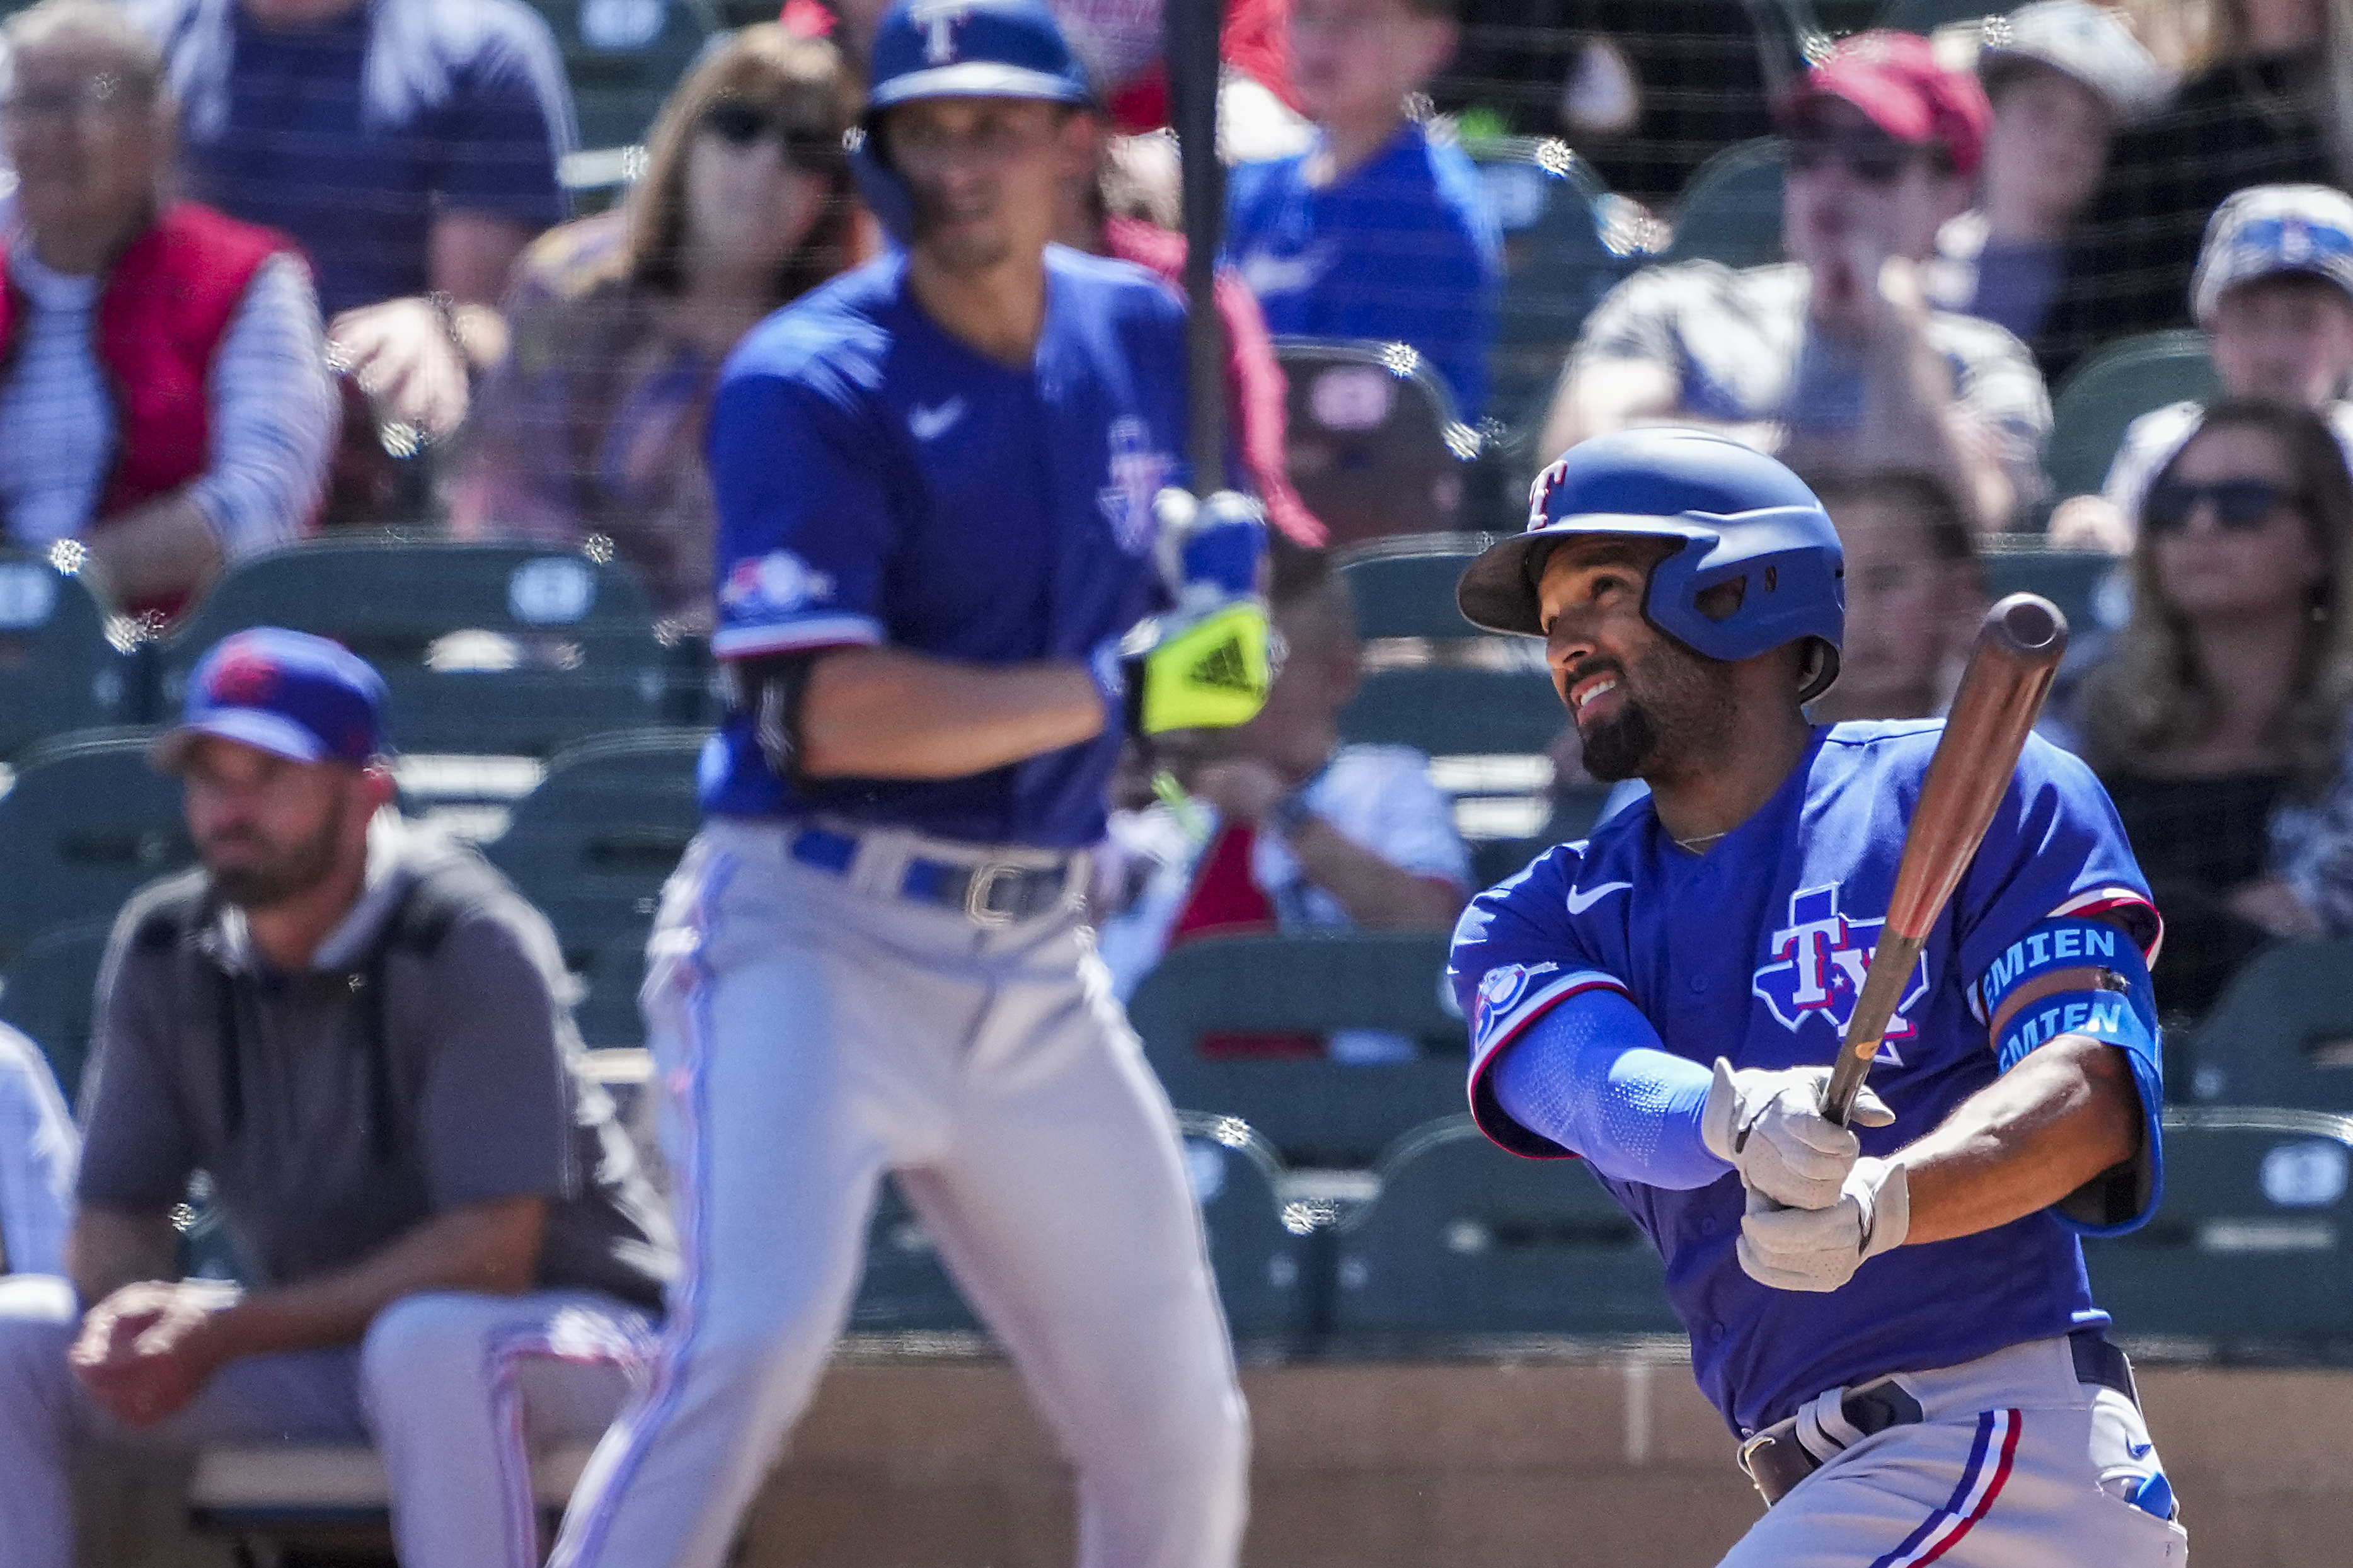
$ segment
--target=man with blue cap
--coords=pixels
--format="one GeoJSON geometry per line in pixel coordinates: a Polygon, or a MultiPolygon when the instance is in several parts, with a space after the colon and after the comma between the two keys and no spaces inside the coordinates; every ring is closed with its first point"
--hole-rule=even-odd
{"type": "Polygon", "coordinates": [[[383,732],[384,684],[367,663],[323,638],[267,627],[227,637],[192,672],[182,722],[155,743],[153,760],[185,781],[186,821],[202,865],[135,894],[117,921],[100,984],[69,1276],[0,1279],[0,1539],[12,1566],[69,1568],[74,1550],[68,1466],[76,1439],[172,1447],[244,1442],[373,1443],[385,1464],[401,1560],[435,1568],[533,1568],[540,1557],[528,1445],[600,1433],[648,1363],[673,1255],[652,1194],[586,1064],[553,931],[480,857],[396,816],[383,732]],[[199,1169],[237,1254],[243,1282],[179,1279],[173,1215],[199,1169]]]}
{"type": "Polygon", "coordinates": [[[1265,612],[1255,589],[1262,527],[1240,497],[1175,500],[1186,445],[1184,307],[1148,273],[1050,245],[1063,185],[1092,166],[1087,76],[1039,0],[903,0],[883,18],[871,48],[871,108],[853,165],[901,249],[786,306],[739,345],[715,390],[707,443],[719,530],[717,654],[738,701],[702,762],[703,826],[663,899],[643,994],[683,1251],[661,1360],[646,1393],[608,1435],[573,1504],[553,1561],[568,1568],[718,1568],[849,1313],[879,1183],[890,1171],[972,1305],[1010,1355],[1075,1468],[1081,1568],[1224,1568],[1240,1546],[1247,1462],[1246,1418],[1174,1116],[1120,1011],[1077,904],[1125,733],[1245,722],[1265,699],[1265,612]]]}

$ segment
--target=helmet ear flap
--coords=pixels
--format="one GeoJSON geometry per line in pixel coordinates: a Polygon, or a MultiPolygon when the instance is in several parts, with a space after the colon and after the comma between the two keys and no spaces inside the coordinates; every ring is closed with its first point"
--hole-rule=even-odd
{"type": "Polygon", "coordinates": [[[913,199],[902,177],[892,167],[881,141],[881,130],[879,115],[869,115],[866,124],[849,132],[848,154],[853,179],[864,201],[888,236],[902,246],[911,242],[914,226],[913,199]]]}
{"type": "Polygon", "coordinates": [[[1837,647],[1820,637],[1808,637],[1806,641],[1805,663],[1801,666],[1799,700],[1801,704],[1810,702],[1832,686],[1840,673],[1841,657],[1837,647]]]}

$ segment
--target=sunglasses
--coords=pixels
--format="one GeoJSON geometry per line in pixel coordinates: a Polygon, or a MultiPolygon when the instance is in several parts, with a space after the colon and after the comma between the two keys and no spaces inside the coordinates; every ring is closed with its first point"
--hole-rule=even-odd
{"type": "Polygon", "coordinates": [[[1811,174],[1839,163],[1863,184],[1879,187],[1893,185],[1911,165],[1926,158],[1926,152],[1887,137],[1801,135],[1792,139],[1787,151],[1787,167],[1790,173],[1811,174]]]}
{"type": "Polygon", "coordinates": [[[776,138],[789,160],[805,168],[825,168],[840,159],[839,142],[795,124],[780,115],[738,100],[723,100],[708,108],[698,121],[698,128],[739,149],[748,148],[765,137],[776,138]]]}
{"type": "Polygon", "coordinates": [[[2211,502],[2216,527],[2227,531],[2252,531],[2266,527],[2284,502],[2299,501],[2302,497],[2270,480],[2235,478],[2201,485],[2175,480],[2162,480],[2148,490],[2143,508],[2143,525],[2153,533],[2169,533],[2185,529],[2202,502],[2211,502]]]}

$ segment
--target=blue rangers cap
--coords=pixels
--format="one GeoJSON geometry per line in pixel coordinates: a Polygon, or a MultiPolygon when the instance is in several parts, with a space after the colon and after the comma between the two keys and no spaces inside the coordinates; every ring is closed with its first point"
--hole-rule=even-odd
{"type": "Polygon", "coordinates": [[[1086,69],[1050,9],[1039,0],[900,0],[882,16],[870,55],[868,111],[851,141],[851,172],[870,208],[891,237],[904,244],[913,233],[913,206],[907,186],[890,161],[878,130],[882,114],[895,105],[920,100],[957,97],[1010,98],[1090,107],[1095,101],[1086,69]]]}
{"type": "Polygon", "coordinates": [[[385,685],[372,666],[339,645],[322,637],[277,627],[260,627],[232,634],[206,653],[189,678],[181,723],[157,740],[149,752],[153,764],[165,772],[177,772],[194,742],[206,735],[227,739],[308,765],[330,762],[363,766],[386,751],[384,723],[385,685]]]}
{"type": "Polygon", "coordinates": [[[870,55],[870,110],[876,112],[912,100],[950,97],[1001,97],[1086,105],[1094,99],[1087,73],[1050,10],[1039,0],[898,0],[881,20],[870,55]]]}
{"type": "Polygon", "coordinates": [[[1682,542],[1651,571],[1643,606],[1646,618],[1662,632],[1705,657],[1729,662],[1751,658],[1798,638],[1815,638],[1826,654],[1799,697],[1810,701],[1835,680],[1843,625],[1843,553],[1834,525],[1810,489],[1779,461],[1728,438],[1687,429],[1646,426],[1599,437],[1572,447],[1534,481],[1527,529],[1473,559],[1458,582],[1457,603],[1466,619],[1487,630],[1530,636],[1543,635],[1537,585],[1546,556],[1561,539],[1587,535],[1637,536],[1682,542]],[[1719,619],[1700,609],[1700,595],[1736,579],[1746,583],[1737,607],[1719,619]]]}

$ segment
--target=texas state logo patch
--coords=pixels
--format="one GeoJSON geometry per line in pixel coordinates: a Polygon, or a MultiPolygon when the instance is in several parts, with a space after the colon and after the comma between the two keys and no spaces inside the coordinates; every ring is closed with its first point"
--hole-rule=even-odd
{"type": "MultiPolygon", "coordinates": [[[[1769,936],[1771,961],[1754,971],[1752,989],[1782,1025],[1795,1033],[1802,1030],[1810,1019],[1822,1019],[1840,1038],[1845,1034],[1884,920],[1852,918],[1840,910],[1840,885],[1834,884],[1795,891],[1788,900],[1788,923],[1769,936]]],[[[1908,1013],[1926,996],[1929,984],[1925,953],[1917,962],[1884,1036],[1889,1042],[1909,1038],[1915,1033],[1908,1013]]],[[[1892,1065],[1903,1065],[1901,1055],[1883,1045],[1877,1059],[1892,1065]]]]}

